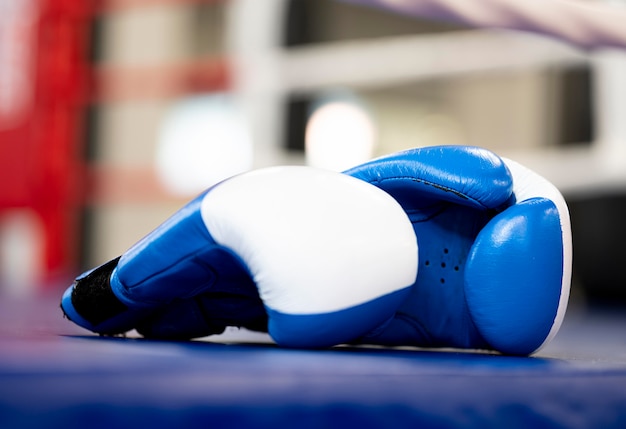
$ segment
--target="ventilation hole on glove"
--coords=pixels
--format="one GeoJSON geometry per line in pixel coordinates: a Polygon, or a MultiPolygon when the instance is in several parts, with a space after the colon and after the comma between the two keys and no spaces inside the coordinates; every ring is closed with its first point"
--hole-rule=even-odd
{"type": "Polygon", "coordinates": [[[444,284],[445,283],[445,279],[443,278],[441,278],[440,281],[441,284],[444,284]]]}
{"type": "Polygon", "coordinates": [[[443,250],[445,254],[448,254],[449,252],[450,251],[446,248],[443,249],[445,250],[443,250]]]}
{"type": "Polygon", "coordinates": [[[427,259],[425,262],[425,266],[429,266],[430,264],[430,263],[427,259]]]}
{"type": "Polygon", "coordinates": [[[454,269],[455,271],[459,271],[459,266],[455,266],[454,269]]]}
{"type": "Polygon", "coordinates": [[[446,267],[446,263],[444,262],[442,262],[441,265],[442,268],[445,268],[446,267]]]}

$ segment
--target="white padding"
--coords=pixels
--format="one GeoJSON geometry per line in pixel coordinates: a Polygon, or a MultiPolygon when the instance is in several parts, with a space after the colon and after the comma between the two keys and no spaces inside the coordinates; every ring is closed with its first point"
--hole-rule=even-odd
{"type": "Polygon", "coordinates": [[[216,241],[237,253],[249,267],[263,300],[268,307],[286,314],[316,314],[348,308],[412,285],[417,277],[418,256],[416,239],[411,223],[401,207],[391,196],[374,186],[344,174],[308,167],[291,166],[262,169],[231,178],[213,189],[205,197],[202,204],[202,216],[210,233],[216,241]]]}
{"type": "Polygon", "coordinates": [[[569,212],[566,202],[560,191],[549,181],[537,173],[526,167],[510,159],[504,158],[503,159],[513,177],[514,188],[513,191],[516,197],[517,202],[521,202],[528,199],[538,197],[546,198],[554,202],[558,210],[562,233],[563,249],[563,273],[559,306],[555,320],[550,332],[542,344],[535,352],[551,341],[559,330],[564,318],[568,304],[571,284],[573,251],[571,227],[569,212]]]}

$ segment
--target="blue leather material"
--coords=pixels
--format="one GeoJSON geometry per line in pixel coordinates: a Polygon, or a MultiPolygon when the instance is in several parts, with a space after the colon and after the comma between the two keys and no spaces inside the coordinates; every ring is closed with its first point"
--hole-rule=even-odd
{"type": "Polygon", "coordinates": [[[525,355],[534,351],[544,342],[554,322],[559,303],[561,289],[552,286],[561,284],[563,273],[563,243],[558,211],[553,202],[542,198],[533,198],[510,207],[493,218],[479,234],[469,256],[466,271],[466,297],[471,315],[483,337],[495,348],[505,353],[525,355]],[[561,259],[555,259],[560,254],[561,259]]]}
{"type": "Polygon", "coordinates": [[[464,288],[465,262],[476,236],[494,214],[496,209],[511,202],[513,185],[510,173],[500,158],[485,150],[471,147],[446,146],[414,149],[383,157],[345,172],[384,189],[400,202],[412,222],[419,246],[419,266],[417,279],[408,298],[399,309],[393,319],[361,338],[360,342],[390,345],[413,345],[427,347],[489,348],[476,328],[467,307],[464,288]]]}
{"type": "Polygon", "coordinates": [[[115,294],[127,305],[136,307],[161,305],[169,303],[174,299],[182,299],[195,296],[205,291],[224,290],[219,281],[229,284],[225,289],[236,292],[241,289],[248,289],[247,285],[240,285],[241,282],[253,284],[247,268],[241,259],[230,250],[216,243],[203,222],[200,207],[205,193],[190,202],[142,240],[122,255],[119,263],[111,277],[111,285],[115,294]]]}
{"type": "Polygon", "coordinates": [[[128,306],[152,306],[166,303],[176,297],[192,296],[210,285],[216,279],[212,267],[205,265],[203,255],[214,250],[217,246],[203,222],[200,209],[203,194],[187,204],[166,221],[123,254],[116,269],[111,276],[111,285],[114,292],[128,306]]]}
{"type": "Polygon", "coordinates": [[[361,342],[389,345],[411,345],[423,347],[450,347],[484,349],[489,347],[474,325],[465,300],[465,274],[467,258],[475,236],[489,220],[489,215],[483,211],[443,202],[428,212],[414,212],[409,215],[417,237],[419,237],[420,261],[417,279],[408,298],[399,308],[394,318],[385,325],[368,334],[361,342]]]}
{"type": "Polygon", "coordinates": [[[238,279],[232,278],[227,282],[220,282],[216,285],[224,291],[212,291],[203,293],[193,298],[176,300],[142,320],[135,326],[138,332],[146,337],[153,338],[188,339],[222,333],[229,326],[243,327],[255,331],[267,332],[267,315],[254,283],[250,279],[242,278],[238,279]]]}
{"type": "Polygon", "coordinates": [[[200,320],[185,336],[190,337],[192,333],[202,332],[204,336],[221,329],[212,322],[210,313],[203,314],[208,320],[202,320],[189,312],[188,320],[180,319],[178,328],[171,328],[171,318],[161,315],[160,310],[166,306],[195,305],[195,303],[175,304],[188,298],[204,294],[218,295],[221,299],[226,294],[231,297],[240,296],[249,304],[248,309],[255,317],[245,312],[233,315],[232,321],[242,320],[241,325],[250,319],[258,320],[259,308],[263,314],[263,306],[253,281],[245,265],[238,256],[228,249],[216,243],[208,231],[201,217],[200,206],[205,193],[194,199],[125,253],[121,258],[110,279],[111,290],[118,299],[128,307],[127,311],[96,326],[88,322],[75,311],[70,299],[71,287],[66,293],[67,297],[62,300],[63,309],[71,320],[87,329],[100,333],[123,332],[135,328],[138,322],[148,319],[152,321],[149,332],[180,332],[194,320],[200,320]]]}
{"type": "Polygon", "coordinates": [[[287,347],[322,348],[350,342],[384,322],[388,317],[407,297],[410,291],[410,286],[362,304],[334,312],[319,314],[295,315],[282,313],[270,308],[266,308],[269,317],[268,332],[277,344],[287,347]],[[308,333],[304,337],[303,332],[308,333]]]}
{"type": "Polygon", "coordinates": [[[491,152],[480,148],[464,146],[438,146],[412,149],[379,158],[348,170],[345,173],[373,184],[393,195],[407,210],[427,207],[434,202],[447,201],[474,207],[488,209],[498,208],[506,203],[512,192],[513,183],[509,172],[502,160],[491,152]]]}
{"type": "Polygon", "coordinates": [[[476,235],[489,219],[489,215],[483,211],[443,202],[427,211],[416,211],[409,214],[419,243],[419,266],[417,279],[408,297],[398,310],[392,320],[362,338],[360,342],[387,345],[412,345],[426,347],[489,348],[474,325],[465,300],[464,281],[467,257],[476,235]]]}

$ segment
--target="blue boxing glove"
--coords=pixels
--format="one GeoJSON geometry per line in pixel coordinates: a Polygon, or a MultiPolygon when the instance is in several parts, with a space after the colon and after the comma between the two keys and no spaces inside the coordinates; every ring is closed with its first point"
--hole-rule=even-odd
{"type": "Polygon", "coordinates": [[[567,206],[560,192],[548,181],[525,167],[480,148],[447,146],[416,149],[383,157],[354,168],[345,173],[379,187],[394,197],[403,207],[411,220],[419,247],[419,272],[410,295],[391,319],[355,342],[375,344],[490,349],[508,354],[527,355],[535,352],[552,339],[560,327],[567,306],[571,277],[572,249],[570,221],[567,206]]]}
{"type": "MultiPolygon", "coordinates": [[[[327,346],[344,342],[491,349],[510,354],[531,354],[549,341],[559,329],[567,304],[571,271],[571,237],[567,207],[560,193],[547,181],[526,168],[483,149],[464,147],[437,147],[412,150],[378,159],[345,172],[387,192],[399,202],[406,214],[392,214],[349,209],[355,196],[348,186],[331,184],[316,191],[318,184],[294,182],[300,196],[287,202],[272,196],[246,203],[259,192],[252,179],[230,179],[192,202],[125,255],[79,278],[64,296],[62,308],[73,321],[95,332],[114,333],[134,328],[146,336],[164,338],[194,338],[221,332],[227,326],[241,326],[257,330],[268,330],[279,344],[295,346],[327,346]],[[395,236],[361,241],[357,237],[368,228],[317,235],[335,221],[346,224],[364,214],[370,227],[377,229],[390,222],[414,226],[403,229],[412,244],[419,243],[419,273],[409,292],[397,282],[400,265],[411,273],[418,261],[415,247],[408,251],[383,251],[369,261],[377,270],[345,255],[360,255],[370,242],[385,247],[386,239],[396,240],[395,236]],[[246,217],[248,222],[226,221],[227,229],[237,235],[260,232],[270,225],[270,230],[252,251],[243,251],[225,240],[213,238],[215,228],[202,208],[224,184],[226,194],[246,204],[226,204],[228,215],[253,212],[267,201],[279,202],[264,215],[246,217]],[[333,266],[308,245],[319,239],[328,250],[341,243],[339,263],[333,266]],[[319,289],[319,273],[304,269],[313,265],[332,274],[346,271],[328,288],[319,289]],[[297,250],[298,256],[282,254],[256,265],[252,263],[275,246],[297,250]],[[266,273],[291,272],[290,282],[263,283],[266,273]],[[371,269],[377,273],[376,281],[367,282],[352,276],[359,271],[367,278],[371,269]],[[306,200],[315,201],[316,209],[293,210],[306,200]],[[286,241],[285,231],[303,231],[286,241]],[[414,251],[414,266],[404,259],[414,251]],[[292,216],[303,217],[303,223],[293,224],[292,216]],[[314,306],[310,291],[320,301],[314,306]],[[346,205],[331,203],[345,198],[346,205]],[[230,180],[243,185],[228,187],[230,180]],[[279,216],[284,225],[270,220],[279,216]],[[365,299],[362,294],[377,290],[365,299]],[[130,289],[132,301],[125,300],[130,289]]],[[[273,173],[277,178],[261,183],[262,195],[266,193],[265,185],[277,186],[281,194],[291,176],[273,173]]],[[[358,191],[369,201],[368,191],[358,191]]]]}
{"type": "Polygon", "coordinates": [[[275,167],[242,174],[221,182],[189,203],[121,256],[78,277],[62,296],[61,307],[68,318],[86,329],[103,334],[116,334],[135,329],[147,336],[163,338],[194,338],[222,332],[226,326],[240,326],[268,332],[278,344],[291,347],[324,347],[347,342],[366,334],[390,318],[408,295],[417,275],[417,246],[411,223],[401,206],[390,195],[376,187],[344,174],[304,167],[275,167]]]}

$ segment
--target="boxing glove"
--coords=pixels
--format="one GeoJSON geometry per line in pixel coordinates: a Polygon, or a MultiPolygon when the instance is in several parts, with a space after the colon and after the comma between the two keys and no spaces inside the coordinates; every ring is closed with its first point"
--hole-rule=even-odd
{"type": "Polygon", "coordinates": [[[62,296],[61,304],[64,314],[75,323],[96,333],[117,334],[136,328],[147,336],[166,338],[191,338],[222,332],[227,325],[267,331],[278,344],[290,347],[324,347],[346,342],[364,335],[391,317],[406,298],[416,278],[418,251],[411,223],[399,203],[383,190],[347,175],[306,167],[274,167],[242,174],[221,182],[193,200],[122,255],[78,277],[62,296]]]}
{"type": "Polygon", "coordinates": [[[417,279],[409,296],[391,319],[355,342],[389,345],[413,345],[425,347],[448,347],[496,350],[505,354],[526,355],[534,353],[551,340],[561,325],[567,305],[571,278],[572,250],[571,228],[567,206],[561,194],[550,182],[522,165],[479,148],[447,146],[415,149],[380,158],[349,170],[347,174],[377,186],[389,193],[400,203],[411,220],[419,247],[419,267],[417,279]]]}

